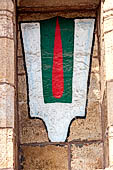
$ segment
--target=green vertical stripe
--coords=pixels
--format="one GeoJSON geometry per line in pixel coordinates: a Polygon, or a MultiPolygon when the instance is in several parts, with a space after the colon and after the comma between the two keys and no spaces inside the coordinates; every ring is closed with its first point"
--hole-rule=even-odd
{"type": "Polygon", "coordinates": [[[44,102],[47,103],[53,103],[57,102],[64,103],[71,103],[72,101],[72,83],[73,65],[73,60],[74,42],[74,20],[72,19],[67,19],[60,17],[58,17],[61,30],[61,34],[63,53],[63,61],[64,79],[64,91],[63,96],[59,99],[54,98],[53,94],[52,93],[52,75],[53,57],[54,41],[55,35],[56,21],[56,17],[48,20],[40,21],[41,39],[41,49],[42,67],[42,74],[43,86],[43,90],[44,102]]]}

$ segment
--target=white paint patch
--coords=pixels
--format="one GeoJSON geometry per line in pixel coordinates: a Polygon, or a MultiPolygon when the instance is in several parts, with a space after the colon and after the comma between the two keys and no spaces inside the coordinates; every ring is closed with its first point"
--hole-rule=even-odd
{"type": "Polygon", "coordinates": [[[45,123],[47,127],[49,139],[53,142],[64,142],[66,139],[69,125],[72,119],[76,117],[77,116],[81,116],[81,117],[85,116],[85,110],[87,94],[87,86],[88,76],[89,70],[90,58],[92,43],[94,27],[94,19],[75,19],[75,23],[74,44],[74,57],[73,80],[73,85],[72,90],[73,88],[72,99],[72,103],[50,103],[44,104],[43,94],[42,79],[41,60],[40,37],[40,24],[38,23],[22,23],[21,25],[25,54],[25,58],[27,69],[28,79],[29,93],[29,97],[30,113],[31,117],[37,117],[42,118],[45,123]]]}

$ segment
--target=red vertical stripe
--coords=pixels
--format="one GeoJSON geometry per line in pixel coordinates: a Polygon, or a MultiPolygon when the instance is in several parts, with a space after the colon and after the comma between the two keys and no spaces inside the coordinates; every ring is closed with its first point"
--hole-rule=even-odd
{"type": "Polygon", "coordinates": [[[57,98],[61,98],[63,94],[64,88],[64,83],[63,68],[63,55],[61,35],[59,21],[58,23],[58,19],[57,17],[56,24],[55,36],[54,43],[54,48],[53,61],[52,76],[52,92],[54,97],[57,98]]]}

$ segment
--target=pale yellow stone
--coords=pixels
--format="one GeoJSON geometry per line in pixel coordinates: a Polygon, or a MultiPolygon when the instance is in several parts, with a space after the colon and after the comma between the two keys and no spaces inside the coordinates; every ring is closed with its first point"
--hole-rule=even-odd
{"type": "Polygon", "coordinates": [[[15,115],[14,108],[14,98],[15,96],[14,91],[14,87],[9,86],[11,85],[4,84],[2,85],[0,85],[0,127],[14,127],[14,113],[15,115]]]}
{"type": "Polygon", "coordinates": [[[106,69],[106,80],[109,81],[113,79],[113,37],[112,39],[113,35],[113,31],[108,33],[107,32],[104,36],[105,46],[105,55],[106,69]]]}
{"type": "Polygon", "coordinates": [[[71,166],[72,170],[93,170],[102,169],[103,155],[103,144],[99,142],[95,143],[91,143],[93,144],[89,143],[83,144],[77,143],[79,144],[73,144],[71,148],[72,153],[71,166]]]}
{"type": "Polygon", "coordinates": [[[0,15],[0,37],[6,37],[13,38],[13,24],[12,17],[8,17],[7,15],[0,15]]]}
{"type": "Polygon", "coordinates": [[[107,32],[112,31],[113,28],[113,22],[112,22],[113,21],[113,16],[112,15],[113,15],[113,11],[109,11],[109,13],[107,12],[104,14],[105,16],[104,17],[107,17],[104,19],[104,31],[106,34],[107,32]],[[108,18],[108,16],[110,17],[108,18]],[[109,15],[110,15],[110,16],[109,15]]]}
{"type": "Polygon", "coordinates": [[[9,129],[0,129],[0,168],[13,168],[13,164],[14,164],[13,158],[14,154],[13,155],[14,150],[13,145],[13,129],[11,128],[7,128],[9,129]]]}
{"type": "Polygon", "coordinates": [[[109,127],[109,131],[108,135],[109,141],[109,165],[112,166],[113,166],[113,125],[109,127]]]}
{"type": "Polygon", "coordinates": [[[104,10],[110,10],[111,9],[112,11],[113,5],[113,1],[111,0],[105,0],[104,3],[104,10]]]}
{"type": "Polygon", "coordinates": [[[3,10],[8,10],[13,12],[14,8],[14,5],[12,0],[0,0],[0,9],[3,10]]]}
{"type": "Polygon", "coordinates": [[[108,126],[113,125],[113,82],[107,82],[107,107],[108,121],[108,126]]]}
{"type": "Polygon", "coordinates": [[[14,85],[14,41],[10,39],[5,38],[1,38],[0,41],[0,82],[5,82],[10,83],[14,85]]]}
{"type": "MultiPolygon", "coordinates": [[[[92,57],[92,63],[91,68],[91,72],[96,73],[100,74],[99,73],[99,58],[92,57]]],[[[98,81],[98,83],[99,83],[99,82],[98,81]]]]}
{"type": "Polygon", "coordinates": [[[98,47],[97,34],[95,34],[95,38],[93,50],[93,56],[99,57],[98,56],[98,47]]]}

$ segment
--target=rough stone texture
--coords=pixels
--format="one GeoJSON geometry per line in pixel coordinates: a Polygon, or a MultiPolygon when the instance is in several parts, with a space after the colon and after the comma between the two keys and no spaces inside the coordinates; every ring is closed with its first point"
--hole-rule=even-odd
{"type": "Polygon", "coordinates": [[[0,85],[0,127],[14,127],[14,87],[9,86],[11,85],[4,84],[2,85],[0,85]]]}
{"type": "Polygon", "coordinates": [[[107,82],[107,100],[108,98],[107,103],[107,112],[108,116],[107,114],[108,118],[108,121],[107,124],[108,122],[107,126],[110,127],[108,126],[113,125],[113,103],[112,105],[113,97],[113,82],[107,82]]]}
{"type": "Polygon", "coordinates": [[[103,167],[102,163],[103,159],[103,144],[98,142],[96,143],[94,143],[90,144],[92,143],[81,144],[77,143],[79,144],[73,144],[71,148],[72,152],[72,157],[71,166],[72,170],[91,170],[102,169],[103,167]]]}
{"type": "Polygon", "coordinates": [[[107,103],[107,93],[106,89],[105,89],[103,97],[102,105],[101,109],[103,110],[101,110],[102,114],[101,112],[102,116],[102,123],[103,137],[107,136],[106,135],[106,134],[108,126],[108,116],[107,103]]]}
{"type": "Polygon", "coordinates": [[[11,128],[5,129],[1,129],[0,127],[0,168],[13,168],[13,163],[14,165],[13,158],[13,129],[11,128]]]}
{"type": "Polygon", "coordinates": [[[68,170],[68,150],[67,146],[57,146],[49,145],[47,146],[21,146],[21,152],[22,156],[21,160],[24,160],[21,163],[21,168],[22,166],[24,170],[34,170],[32,169],[41,170],[68,170]]]}
{"type": "Polygon", "coordinates": [[[112,36],[113,38],[113,31],[111,32],[110,32],[104,35],[105,41],[105,52],[106,66],[106,80],[108,81],[113,80],[113,76],[112,78],[113,72],[113,68],[112,70],[113,66],[113,41],[112,36]]]}
{"type": "Polygon", "coordinates": [[[6,11],[4,10],[8,10],[12,12],[14,11],[14,5],[12,0],[0,0],[0,9],[6,11]]]}
{"type": "MultiPolygon", "coordinates": [[[[23,51],[22,51],[22,41],[21,40],[20,30],[18,31],[18,42],[17,45],[19,45],[17,46],[17,56],[19,56],[20,57],[21,56],[22,57],[23,56],[23,51]]],[[[18,26],[19,27],[19,26],[18,26]]],[[[20,28],[19,29],[20,29],[20,28]]]]}
{"type": "Polygon", "coordinates": [[[20,102],[18,106],[19,120],[19,129],[20,135],[19,133],[20,141],[21,144],[26,143],[44,142],[48,141],[48,138],[46,128],[42,120],[38,119],[30,119],[28,113],[28,107],[27,103],[22,103],[20,102]]]}
{"type": "Polygon", "coordinates": [[[20,15],[18,17],[19,21],[37,21],[41,20],[48,19],[58,16],[69,18],[76,18],[81,16],[82,17],[87,17],[85,18],[90,17],[96,17],[96,11],[84,11],[86,12],[82,11],[80,12],[79,10],[79,12],[75,10],[72,12],[67,12],[67,13],[64,11],[65,12],[61,11],[63,12],[58,12],[52,11],[54,12],[43,13],[41,12],[37,13],[37,16],[35,12],[33,13],[29,13],[29,17],[27,13],[20,13],[20,15]]]}
{"type": "MultiPolygon", "coordinates": [[[[3,12],[0,11],[0,37],[4,37],[13,38],[13,24],[12,17],[10,15],[6,16],[8,15],[3,15],[3,12]]],[[[6,12],[9,14],[11,13],[6,12]]]]}
{"type": "Polygon", "coordinates": [[[107,143],[106,145],[106,140],[104,144],[106,146],[105,150],[107,154],[108,153],[107,157],[107,161],[111,168],[113,165],[113,152],[112,148],[113,144],[113,108],[112,104],[113,96],[112,90],[113,82],[113,38],[112,40],[113,34],[113,27],[112,23],[113,17],[113,5],[112,0],[106,1],[108,0],[106,0],[103,5],[104,13],[104,36],[105,48],[105,52],[106,70],[106,74],[107,88],[106,86],[107,92],[107,123],[106,132],[105,134],[107,139],[107,143]]]}
{"type": "Polygon", "coordinates": [[[4,38],[0,38],[0,57],[1,55],[0,64],[0,82],[5,82],[10,83],[14,85],[14,41],[10,39],[4,38]]]}
{"type": "Polygon", "coordinates": [[[107,134],[106,137],[104,139],[104,149],[103,147],[104,155],[104,166],[108,168],[109,166],[109,140],[107,134]]]}
{"type": "MultiPolygon", "coordinates": [[[[88,96],[88,101],[87,114],[85,119],[78,119],[73,121],[70,127],[70,134],[68,139],[69,141],[74,140],[89,140],[102,139],[101,119],[101,115],[100,100],[100,87],[99,80],[100,82],[99,73],[99,59],[94,57],[92,59],[92,64],[90,80],[90,84],[88,96]]],[[[95,37],[95,44],[94,49],[93,56],[97,56],[97,40],[95,37]]]]}
{"type": "MultiPolygon", "coordinates": [[[[49,1],[45,0],[41,1],[35,0],[32,2],[31,2],[28,0],[18,0],[18,6],[21,7],[36,7],[34,8],[38,7],[39,9],[39,7],[43,9],[45,6],[46,8],[46,9],[50,7],[54,7],[55,8],[54,10],[58,8],[58,6],[61,10],[62,8],[64,9],[66,8],[67,10],[70,6],[70,10],[71,8],[74,9],[88,9],[92,8],[92,9],[96,8],[99,4],[99,0],[79,0],[79,4],[77,0],[69,0],[71,1],[65,0],[60,0],[62,1],[58,0],[55,1],[51,0],[47,0],[49,1]]],[[[50,8],[51,10],[54,8],[50,8]]]]}
{"type": "Polygon", "coordinates": [[[18,101],[21,102],[26,102],[27,100],[27,90],[26,79],[26,75],[18,75],[18,101]]]}
{"type": "Polygon", "coordinates": [[[19,58],[18,59],[18,74],[21,75],[25,75],[26,74],[25,71],[24,61],[23,57],[19,58]]]}
{"type": "MultiPolygon", "coordinates": [[[[48,141],[48,139],[46,129],[42,120],[36,119],[30,119],[29,115],[28,114],[28,110],[27,97],[27,93],[26,88],[27,90],[26,83],[26,76],[24,75],[19,75],[18,78],[18,99],[19,101],[18,105],[19,121],[20,143],[26,143],[43,142],[48,141]]],[[[22,67],[20,64],[19,67],[22,67]]],[[[19,63],[22,64],[22,62],[19,63]]]]}
{"type": "Polygon", "coordinates": [[[16,30],[15,27],[15,21],[14,6],[15,0],[0,0],[0,169],[11,169],[13,170],[16,158],[14,153],[16,152],[15,144],[14,129],[15,113],[16,115],[15,108],[15,101],[16,97],[15,96],[15,92],[14,88],[15,84],[14,76],[15,72],[15,51],[16,51],[15,38],[16,36],[14,30],[16,30]],[[15,49],[14,48],[15,45],[15,49]]]}
{"type": "Polygon", "coordinates": [[[113,146],[113,123],[109,128],[108,132],[109,146],[109,165],[112,166],[113,166],[113,148],[112,150],[113,146]]]}

